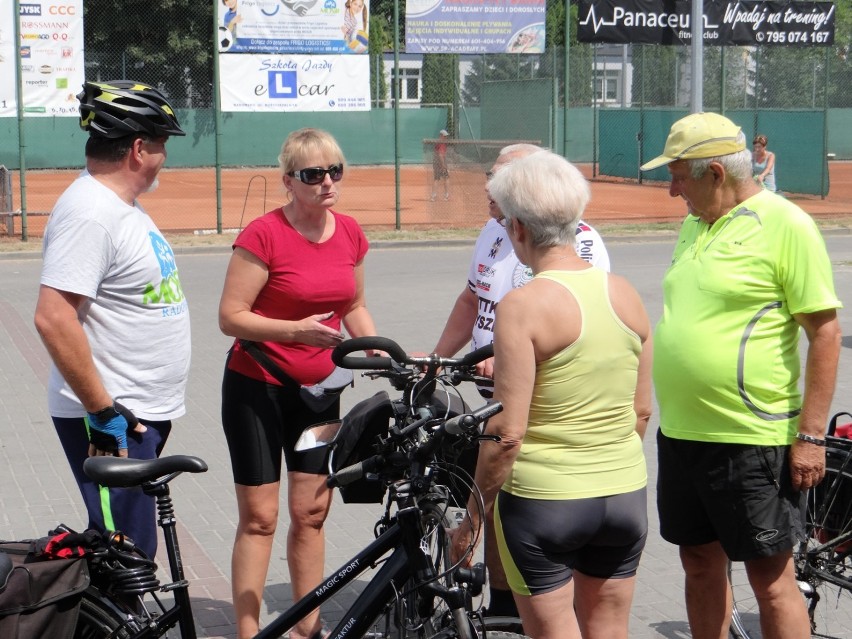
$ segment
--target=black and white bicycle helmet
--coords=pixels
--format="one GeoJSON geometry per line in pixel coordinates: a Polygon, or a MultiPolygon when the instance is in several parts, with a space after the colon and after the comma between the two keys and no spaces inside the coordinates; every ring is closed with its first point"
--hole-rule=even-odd
{"type": "Polygon", "coordinates": [[[112,139],[141,134],[153,137],[182,136],[186,133],[181,129],[173,109],[159,91],[149,85],[129,80],[117,80],[104,82],[84,82],[83,91],[76,96],[80,103],[80,126],[92,135],[112,139]]]}

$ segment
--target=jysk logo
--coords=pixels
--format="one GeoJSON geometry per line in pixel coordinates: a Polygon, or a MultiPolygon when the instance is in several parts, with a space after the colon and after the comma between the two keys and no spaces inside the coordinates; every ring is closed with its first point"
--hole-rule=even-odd
{"type": "Polygon", "coordinates": [[[277,99],[296,99],[298,86],[297,81],[297,71],[281,71],[279,70],[273,71],[268,71],[268,81],[269,97],[277,99]]]}
{"type": "Polygon", "coordinates": [[[20,4],[20,15],[33,16],[41,16],[41,4],[20,4]]]}

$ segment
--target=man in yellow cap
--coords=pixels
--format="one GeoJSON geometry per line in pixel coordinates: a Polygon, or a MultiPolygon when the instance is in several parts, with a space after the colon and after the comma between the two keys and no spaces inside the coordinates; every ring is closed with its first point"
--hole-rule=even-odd
{"type": "Polygon", "coordinates": [[[836,309],[842,306],[835,293],[830,262],[822,238],[812,219],[796,205],[760,187],[752,178],[750,151],[739,125],[714,113],[695,113],[673,123],[663,154],[640,167],[644,170],[667,166],[671,177],[670,196],[684,198],[688,208],[670,266],[664,277],[664,312],[655,332],[654,380],[660,411],[657,496],[661,536],[678,546],[686,577],[686,603],[693,639],[727,638],[730,613],[730,598],[727,575],[728,560],[743,561],[758,602],[763,637],[810,637],[808,613],[794,577],[792,547],[804,537],[803,509],[806,491],[821,481],[825,471],[824,432],[834,388],[841,341],[836,309]],[[800,366],[798,344],[800,326],[808,338],[803,394],[799,390],[800,366]]]}

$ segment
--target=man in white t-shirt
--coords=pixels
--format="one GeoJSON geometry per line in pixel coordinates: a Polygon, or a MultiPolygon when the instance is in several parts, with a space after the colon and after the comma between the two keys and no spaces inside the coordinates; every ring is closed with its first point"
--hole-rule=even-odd
{"type": "MultiPolygon", "coordinates": [[[[452,357],[468,343],[475,349],[492,343],[497,303],[512,289],[522,286],[532,279],[532,271],[518,260],[502,222],[503,216],[497,205],[489,196],[489,219],[477,239],[470,266],[467,284],[457,299],[434,351],[439,356],[452,357]]],[[[489,517],[486,523],[485,558],[488,573],[490,598],[488,616],[517,616],[517,611],[494,541],[493,521],[489,517]]],[[[591,264],[609,272],[610,268],[609,257],[600,235],[589,225],[580,219],[577,227],[575,249],[578,255],[591,264]]],[[[515,144],[502,149],[491,171],[485,174],[489,178],[506,163],[542,150],[533,144],[515,144]]],[[[493,358],[478,365],[479,372],[489,378],[493,373],[493,358]]],[[[493,385],[482,384],[478,389],[484,397],[492,397],[493,385]]]]}
{"type": "Polygon", "coordinates": [[[155,499],[136,490],[102,488],[85,476],[81,468],[87,456],[104,455],[149,459],[158,457],[171,430],[171,420],[185,414],[184,398],[190,359],[190,326],[188,309],[171,247],[135,198],[154,187],[166,157],[165,145],[169,137],[184,135],[171,107],[155,88],[139,83],[126,80],[102,83],[86,82],[80,95],[81,127],[90,133],[86,146],[86,169],[59,198],[47,223],[43,245],[43,266],[34,323],[53,361],[48,388],[48,409],[87,508],[90,528],[106,531],[121,530],[153,559],[157,546],[155,499]]]}

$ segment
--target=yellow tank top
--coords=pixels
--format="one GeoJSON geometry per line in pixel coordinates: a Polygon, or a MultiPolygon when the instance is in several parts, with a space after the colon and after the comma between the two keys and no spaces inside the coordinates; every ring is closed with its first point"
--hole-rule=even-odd
{"type": "Polygon", "coordinates": [[[607,273],[597,267],[580,271],[545,271],[535,277],[551,280],[565,286],[578,301],[582,323],[578,340],[549,359],[538,364],[529,414],[528,427],[519,454],[502,489],[514,495],[527,498],[560,500],[607,496],[631,492],[647,485],[647,475],[641,439],[635,431],[636,419],[634,400],[641,343],[639,336],[625,325],[614,312],[609,300],[607,273]]]}

